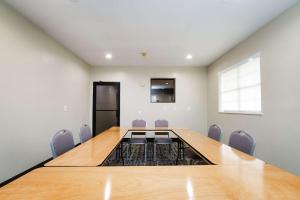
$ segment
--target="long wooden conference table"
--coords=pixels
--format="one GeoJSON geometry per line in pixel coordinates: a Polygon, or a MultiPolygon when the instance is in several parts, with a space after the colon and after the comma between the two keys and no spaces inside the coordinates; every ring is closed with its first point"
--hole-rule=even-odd
{"type": "Polygon", "coordinates": [[[24,199],[68,199],[77,200],[82,199],[86,200],[101,199],[204,199],[300,199],[300,178],[286,171],[266,163],[261,160],[243,153],[226,145],[213,140],[203,135],[188,129],[170,129],[181,139],[192,147],[213,164],[200,166],[140,166],[104,167],[100,165],[120,142],[129,129],[114,127],[47,163],[44,167],[34,170],[0,189],[0,200],[11,199],[15,200],[24,199]]]}

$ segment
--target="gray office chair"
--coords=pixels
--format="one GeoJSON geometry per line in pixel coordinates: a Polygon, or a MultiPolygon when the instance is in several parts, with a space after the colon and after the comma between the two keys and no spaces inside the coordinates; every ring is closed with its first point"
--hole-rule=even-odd
{"type": "MultiPolygon", "coordinates": [[[[169,135],[169,132],[155,132],[154,139],[154,146],[153,153],[154,161],[156,161],[157,144],[158,145],[169,145],[169,152],[170,154],[171,146],[171,145],[173,142],[169,135]],[[158,136],[160,137],[157,137],[158,136]]],[[[166,120],[156,120],[155,123],[155,128],[168,128],[168,121],[166,120]]]]}
{"type": "Polygon", "coordinates": [[[241,151],[250,155],[253,155],[256,145],[256,143],[254,137],[253,137],[245,131],[243,130],[237,130],[239,131],[234,131],[230,136],[229,142],[229,146],[230,146],[241,151]]]}
{"type": "Polygon", "coordinates": [[[147,159],[147,145],[146,132],[132,132],[131,135],[131,137],[128,142],[129,146],[129,148],[127,148],[127,161],[128,159],[128,155],[132,153],[131,152],[132,145],[144,145],[144,160],[146,163],[147,159]],[[129,150],[129,154],[128,152],[129,150]]]}
{"type": "Polygon", "coordinates": [[[90,128],[87,124],[84,124],[80,129],[79,136],[81,144],[82,143],[83,143],[87,141],[92,138],[92,134],[90,128]]]}
{"type": "Polygon", "coordinates": [[[168,121],[166,120],[156,120],[155,123],[155,128],[167,128],[168,126],[168,121]]]}
{"type": "Polygon", "coordinates": [[[68,151],[73,148],[74,148],[74,142],[72,133],[68,130],[59,130],[52,138],[50,144],[51,149],[53,157],[54,158],[68,151]]]}
{"type": "Polygon", "coordinates": [[[146,126],[146,121],[141,119],[139,120],[138,118],[137,120],[133,120],[132,123],[132,127],[135,128],[145,128],[146,126]]]}
{"type": "Polygon", "coordinates": [[[208,137],[217,141],[220,141],[222,131],[220,127],[221,126],[216,125],[218,124],[214,124],[210,126],[208,133],[208,137]]]}
{"type": "MultiPolygon", "coordinates": [[[[131,136],[128,142],[129,146],[127,149],[127,154],[126,156],[128,161],[128,155],[131,154],[131,146],[134,145],[144,145],[144,160],[146,163],[147,157],[147,145],[146,132],[137,131],[133,131],[131,134],[131,136]]],[[[135,128],[145,128],[146,126],[146,121],[144,120],[136,120],[132,121],[132,127],[135,128]]]]}

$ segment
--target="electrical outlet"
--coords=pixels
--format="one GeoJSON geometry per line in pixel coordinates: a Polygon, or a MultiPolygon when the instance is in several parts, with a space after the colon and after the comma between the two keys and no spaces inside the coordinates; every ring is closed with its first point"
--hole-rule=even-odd
{"type": "Polygon", "coordinates": [[[65,105],[63,107],[64,112],[67,112],[68,111],[68,107],[69,106],[65,105]]]}

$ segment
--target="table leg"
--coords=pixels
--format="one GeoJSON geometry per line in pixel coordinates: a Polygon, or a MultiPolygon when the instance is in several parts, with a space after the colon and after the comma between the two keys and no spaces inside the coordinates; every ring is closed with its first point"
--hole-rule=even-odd
{"type": "Polygon", "coordinates": [[[145,144],[144,147],[145,160],[145,164],[146,164],[147,158],[147,144],[145,144]]]}
{"type": "Polygon", "coordinates": [[[156,148],[156,143],[154,143],[153,156],[153,160],[156,161],[156,150],[157,146],[156,148]]]}

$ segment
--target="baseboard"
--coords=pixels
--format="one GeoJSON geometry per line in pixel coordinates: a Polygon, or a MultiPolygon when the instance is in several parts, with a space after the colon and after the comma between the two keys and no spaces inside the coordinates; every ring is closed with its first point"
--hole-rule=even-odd
{"type": "Polygon", "coordinates": [[[1,183],[0,184],[0,188],[13,181],[28,173],[33,170],[44,166],[44,164],[45,164],[51,160],[53,159],[51,158],[48,159],[32,167],[31,168],[24,171],[9,179],[1,183]]]}
{"type": "MultiPolygon", "coordinates": [[[[31,168],[24,171],[9,179],[5,181],[0,183],[0,188],[17,179],[33,170],[41,167],[45,167],[43,166],[48,162],[53,159],[52,157],[32,167],[31,168]]],[[[74,146],[76,147],[80,145],[81,144],[79,143],[74,146]]]]}

